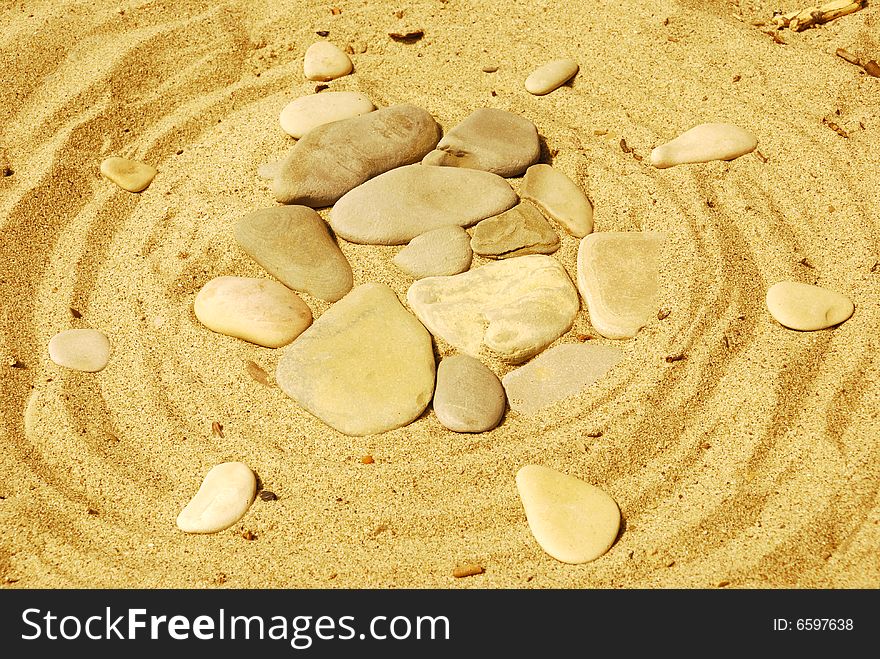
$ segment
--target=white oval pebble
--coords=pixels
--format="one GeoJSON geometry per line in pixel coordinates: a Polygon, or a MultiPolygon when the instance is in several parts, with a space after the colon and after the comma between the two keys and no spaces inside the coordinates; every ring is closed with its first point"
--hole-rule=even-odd
{"type": "Polygon", "coordinates": [[[303,68],[305,77],[310,80],[321,81],[329,81],[351,73],[353,66],[349,56],[335,45],[325,41],[319,41],[311,45],[305,52],[303,68]]]}
{"type": "Polygon", "coordinates": [[[110,354],[110,343],[106,336],[99,331],[91,329],[69,329],[56,334],[49,342],[48,349],[50,359],[57,365],[75,370],[87,372],[97,372],[103,369],[108,363],[110,354]]]}
{"type": "Polygon", "coordinates": [[[256,478],[252,470],[246,465],[240,462],[226,462],[213,467],[205,477],[197,493],[179,514],[176,521],[178,528],[187,533],[213,533],[232,526],[243,516],[253,501],[256,491],[256,478]]]}
{"type": "Polygon", "coordinates": [[[556,89],[576,75],[579,69],[578,63],[570,59],[558,59],[549,62],[535,69],[527,78],[525,82],[525,87],[528,92],[535,95],[544,95],[556,89]]]}
{"type": "Polygon", "coordinates": [[[303,96],[292,101],[285,106],[281,112],[279,119],[281,127],[285,132],[298,140],[310,130],[320,125],[361,115],[376,110],[375,106],[369,98],[362,93],[350,91],[339,91],[303,96]]]}
{"type": "Polygon", "coordinates": [[[615,501],[604,491],[581,480],[546,467],[535,465],[526,465],[520,469],[516,476],[516,482],[531,532],[544,551],[561,562],[576,564],[592,561],[604,554],[613,544],[620,529],[620,511],[615,501]]]}
{"type": "Polygon", "coordinates": [[[749,132],[735,125],[720,123],[705,123],[690,129],[671,141],[653,149],[650,155],[650,163],[657,168],[666,168],[681,164],[701,163],[717,160],[730,160],[753,151],[757,145],[757,138],[749,132]]]}
{"type": "Polygon", "coordinates": [[[120,187],[130,192],[138,193],[147,188],[157,173],[155,168],[144,163],[119,157],[110,157],[101,162],[100,173],[106,178],[120,187]]]}
{"type": "Polygon", "coordinates": [[[784,281],[775,284],[769,288],[766,297],[766,304],[771,315],[783,326],[797,330],[808,331],[825,329],[843,322],[850,318],[854,311],[854,305],[848,297],[836,292],[816,286],[788,281],[784,281]]]}

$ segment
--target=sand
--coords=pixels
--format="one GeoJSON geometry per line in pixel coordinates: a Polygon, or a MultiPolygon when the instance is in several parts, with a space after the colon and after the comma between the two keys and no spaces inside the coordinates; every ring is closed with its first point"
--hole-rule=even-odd
{"type": "MultiPolygon", "coordinates": [[[[93,2],[5,2],[0,15],[2,62],[0,145],[14,174],[0,178],[0,282],[2,355],[0,451],[0,580],[5,587],[628,588],[840,588],[880,586],[880,188],[876,180],[880,151],[879,80],[833,54],[838,47],[870,59],[880,57],[880,3],[816,29],[780,32],[784,46],[751,24],[799,2],[590,0],[583,2],[350,1],[298,2],[93,2]],[[247,359],[273,373],[282,353],[209,332],[192,315],[193,296],[206,281],[220,275],[267,276],[234,244],[232,226],[243,214],[275,203],[257,168],[284,155],[294,142],[278,126],[278,112],[291,100],[316,88],[302,76],[302,56],[320,29],[337,45],[354,44],[354,74],[330,83],[330,89],[365,92],[379,107],[406,102],[425,107],[448,130],[480,106],[508,109],[534,121],[545,141],[544,158],[590,191],[598,231],[655,230],[667,233],[661,264],[661,305],[671,313],[627,341],[593,340],[622,349],[624,360],[596,386],[531,418],[509,411],[500,428],[474,437],[445,431],[430,410],[404,429],[362,439],[341,435],[248,375],[247,359]],[[609,553],[592,563],[566,566],[545,554],[530,535],[513,476],[528,463],[547,465],[601,487],[618,502],[625,522],[609,553]],[[215,535],[193,536],[178,531],[174,520],[212,466],[224,461],[247,462],[278,500],[257,500],[239,524],[215,535]],[[833,330],[805,333],[782,329],[763,307],[766,288],[783,278],[815,284],[849,295],[857,308],[852,318],[833,330]],[[734,123],[756,133],[760,151],[733,161],[655,170],[646,164],[650,149],[707,120],[734,123]],[[109,367],[95,375],[64,370],[50,363],[46,346],[53,334],[75,326],[104,330],[114,347],[109,367]],[[98,175],[100,161],[111,154],[141,160],[159,169],[153,184],[142,194],[124,192],[98,175]],[[522,83],[535,66],[567,56],[582,64],[573,82],[541,98],[526,93],[522,83]],[[456,580],[452,571],[463,563],[483,566],[485,573],[456,580]],[[403,44],[387,35],[422,28],[423,39],[403,44]]],[[[403,300],[410,281],[390,261],[400,248],[343,244],[356,282],[383,281],[403,300]]],[[[577,240],[566,234],[556,256],[574,277],[577,240]]],[[[559,345],[593,333],[584,310],[559,345]]],[[[328,304],[304,295],[316,318],[328,304]]],[[[438,340],[437,357],[454,353],[438,340]]],[[[510,366],[488,363],[502,377],[510,366]]]]}

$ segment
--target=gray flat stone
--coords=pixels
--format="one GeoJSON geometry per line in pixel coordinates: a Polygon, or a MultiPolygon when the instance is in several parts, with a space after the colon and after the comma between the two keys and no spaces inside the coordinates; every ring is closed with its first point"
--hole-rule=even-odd
{"type": "Polygon", "coordinates": [[[291,289],[304,292],[327,301],[335,302],[351,290],[353,283],[353,277],[351,267],[321,217],[310,207],[294,205],[261,209],[250,213],[238,221],[234,228],[234,237],[243,250],[269,273],[291,289]]]}
{"type": "Polygon", "coordinates": [[[451,225],[438,228],[415,237],[392,260],[395,265],[407,274],[416,279],[432,276],[448,276],[467,271],[472,261],[472,251],[470,245],[470,237],[464,229],[458,226],[451,225]]]}
{"type": "Polygon", "coordinates": [[[476,225],[471,240],[471,247],[474,252],[482,256],[501,259],[533,254],[549,254],[558,250],[560,243],[559,237],[538,209],[529,202],[522,202],[513,208],[493,217],[487,218],[476,225]]]}
{"type": "Polygon", "coordinates": [[[500,423],[505,409],[505,396],[503,387],[495,374],[478,360],[468,355],[461,354],[444,358],[440,363],[437,370],[437,383],[433,401],[433,408],[440,423],[447,428],[456,432],[479,433],[493,429],[500,423]]]}
{"type": "Polygon", "coordinates": [[[583,238],[579,246],[577,262],[577,286],[586,303],[592,325],[602,336],[614,339],[632,338],[657,312],[659,263],[664,234],[657,232],[602,232],[591,234],[583,238]]]}
{"type": "Polygon", "coordinates": [[[502,381],[511,409],[524,414],[532,414],[557,402],[578,394],[593,384],[622,359],[622,352],[615,348],[601,345],[565,344],[550,348],[526,364],[508,373],[502,381]]]}
{"type": "Polygon", "coordinates": [[[580,187],[562,172],[545,164],[535,164],[527,169],[521,191],[521,198],[532,202],[542,210],[548,217],[562,225],[568,232],[576,237],[581,238],[593,231],[593,206],[580,187]]]}
{"type": "Polygon", "coordinates": [[[427,111],[410,105],[399,105],[322,125],[312,129],[297,142],[283,162],[273,181],[273,191],[278,202],[286,204],[300,204],[313,207],[323,207],[332,205],[347,192],[379,174],[404,165],[418,162],[436,145],[440,135],[440,128],[427,111]]]}
{"type": "Polygon", "coordinates": [[[537,129],[531,121],[509,112],[490,108],[482,108],[475,111],[446,134],[440,141],[436,149],[425,157],[423,164],[477,169],[491,172],[506,177],[519,176],[541,156],[537,129]]]}
{"type": "Polygon", "coordinates": [[[398,168],[376,177],[345,194],[336,204],[330,213],[329,221],[337,235],[354,243],[392,245],[405,243],[417,236],[437,228],[453,225],[463,227],[469,226],[482,219],[499,213],[513,206],[519,200],[508,183],[497,175],[477,170],[412,165],[398,168]]]}
{"type": "Polygon", "coordinates": [[[484,352],[510,363],[519,363],[538,353],[569,329],[573,323],[579,307],[577,292],[562,265],[552,257],[541,255],[530,255],[494,262],[455,276],[426,278],[412,283],[407,294],[407,302],[429,331],[463,352],[477,358],[484,352]]]}
{"type": "Polygon", "coordinates": [[[50,359],[56,364],[63,367],[85,372],[97,372],[106,367],[110,356],[110,344],[108,339],[102,332],[92,329],[70,329],[58,333],[49,341],[48,348],[50,359]]]}
{"type": "Polygon", "coordinates": [[[328,425],[345,434],[355,436],[376,434],[406,425],[418,417],[427,407],[434,390],[435,365],[431,337],[419,321],[402,306],[393,291],[384,284],[368,283],[357,287],[333,305],[285,351],[277,367],[276,380],[281,389],[304,408],[328,425]]]}

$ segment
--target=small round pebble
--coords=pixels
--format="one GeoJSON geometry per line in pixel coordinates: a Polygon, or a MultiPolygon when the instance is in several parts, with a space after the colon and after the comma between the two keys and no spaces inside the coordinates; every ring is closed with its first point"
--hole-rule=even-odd
{"type": "Polygon", "coordinates": [[[110,352],[110,344],[108,339],[102,332],[91,329],[69,329],[56,334],[49,342],[48,349],[50,359],[57,365],[75,370],[86,372],[97,372],[105,368],[109,360],[110,352]]]}
{"type": "Polygon", "coordinates": [[[347,54],[334,44],[324,41],[319,41],[311,45],[306,51],[304,57],[304,74],[307,79],[317,81],[329,81],[346,75],[352,72],[353,66],[351,61],[347,54]]]}
{"type": "Polygon", "coordinates": [[[809,331],[825,329],[841,323],[850,318],[855,310],[851,300],[842,294],[812,285],[787,281],[774,284],[769,289],[766,296],[766,304],[771,315],[782,325],[791,329],[809,331]]]}
{"type": "Polygon", "coordinates": [[[119,157],[109,157],[100,164],[100,174],[121,188],[134,193],[140,193],[148,187],[157,173],[155,168],[144,163],[119,157]]]}
{"type": "Polygon", "coordinates": [[[525,87],[528,92],[534,95],[545,95],[558,88],[576,75],[579,69],[578,63],[570,59],[558,59],[549,62],[535,69],[527,78],[525,82],[525,87]]]}
{"type": "Polygon", "coordinates": [[[437,371],[437,384],[434,396],[433,405],[436,416],[443,426],[456,432],[477,433],[488,431],[496,427],[500,422],[504,412],[506,400],[504,390],[497,376],[477,359],[467,355],[460,354],[445,358],[441,361],[437,371]]]}

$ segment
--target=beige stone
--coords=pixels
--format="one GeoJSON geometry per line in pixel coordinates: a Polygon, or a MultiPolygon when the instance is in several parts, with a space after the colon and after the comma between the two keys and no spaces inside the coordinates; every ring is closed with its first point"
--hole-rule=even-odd
{"type": "Polygon", "coordinates": [[[97,372],[105,368],[109,360],[111,347],[108,339],[102,332],[92,329],[70,329],[61,332],[52,337],[48,345],[49,358],[56,364],[63,367],[85,372],[97,372]]]}
{"type": "Polygon", "coordinates": [[[559,237],[538,209],[529,202],[522,202],[513,208],[493,217],[481,221],[474,229],[470,248],[477,254],[491,258],[507,258],[533,254],[549,254],[558,250],[560,243],[559,237]]]}
{"type": "Polygon", "coordinates": [[[581,238],[593,231],[593,207],[581,188],[562,172],[546,164],[535,164],[527,169],[521,191],[521,198],[532,202],[551,219],[563,226],[568,232],[576,237],[581,238]]]}
{"type": "Polygon", "coordinates": [[[109,157],[102,161],[99,172],[106,178],[121,188],[134,193],[142,192],[149,186],[157,173],[155,168],[144,163],[119,157],[109,157]]]}
{"type": "Polygon", "coordinates": [[[546,63],[533,71],[525,80],[525,87],[528,92],[535,95],[544,95],[549,93],[564,84],[576,75],[579,69],[578,63],[570,59],[557,59],[546,63]]]}
{"type": "Polygon", "coordinates": [[[307,79],[317,81],[329,81],[352,73],[353,67],[351,60],[346,53],[333,43],[321,41],[312,44],[305,52],[303,66],[304,74],[307,79]]]}
{"type": "Polygon", "coordinates": [[[825,329],[844,322],[852,316],[854,309],[852,301],[844,295],[821,287],[788,281],[783,281],[775,284],[769,288],[766,297],[766,304],[771,315],[783,326],[797,330],[808,331],[825,329]]]}
{"type": "Polygon", "coordinates": [[[544,466],[526,465],[520,469],[516,476],[516,482],[531,532],[542,549],[552,557],[564,563],[579,564],[593,561],[607,552],[616,540],[620,527],[621,516],[617,503],[604,491],[579,479],[544,466]]]}
{"type": "Polygon", "coordinates": [[[734,125],[721,123],[705,123],[690,129],[669,142],[653,149],[650,155],[650,163],[657,168],[666,168],[680,164],[701,163],[717,160],[730,160],[753,151],[757,145],[757,138],[749,132],[734,125]]]}
{"type": "Polygon", "coordinates": [[[582,239],[578,249],[577,268],[577,286],[586,303],[592,325],[604,337],[615,339],[632,338],[657,312],[659,264],[664,234],[657,232],[602,232],[588,235],[582,239]]]}
{"type": "Polygon", "coordinates": [[[448,276],[467,271],[472,261],[472,251],[470,245],[470,237],[464,229],[454,224],[429,231],[414,238],[392,259],[393,263],[405,273],[416,279],[432,276],[448,276]]]}
{"type": "Polygon", "coordinates": [[[177,517],[177,527],[188,533],[214,533],[230,527],[243,517],[254,499],[256,491],[256,477],[252,470],[246,465],[240,462],[227,462],[215,466],[206,475],[197,493],[177,517]]]}
{"type": "Polygon", "coordinates": [[[213,279],[206,283],[195,297],[194,312],[199,321],[212,331],[238,338],[266,347],[277,348],[288,344],[303,332],[312,322],[312,315],[308,306],[292,291],[279,282],[267,279],[259,279],[230,276],[221,276],[213,279]]]}
{"type": "Polygon", "coordinates": [[[279,117],[280,126],[288,134],[298,139],[316,127],[331,122],[355,117],[372,111],[376,109],[371,100],[365,95],[359,92],[349,91],[331,91],[299,97],[287,104],[282,110],[279,117]]]}
{"type": "Polygon", "coordinates": [[[504,390],[497,376],[478,360],[468,355],[459,354],[442,359],[437,370],[437,382],[433,400],[433,407],[437,418],[444,427],[457,432],[478,433],[493,429],[501,422],[505,408],[505,395],[504,390]]]}

